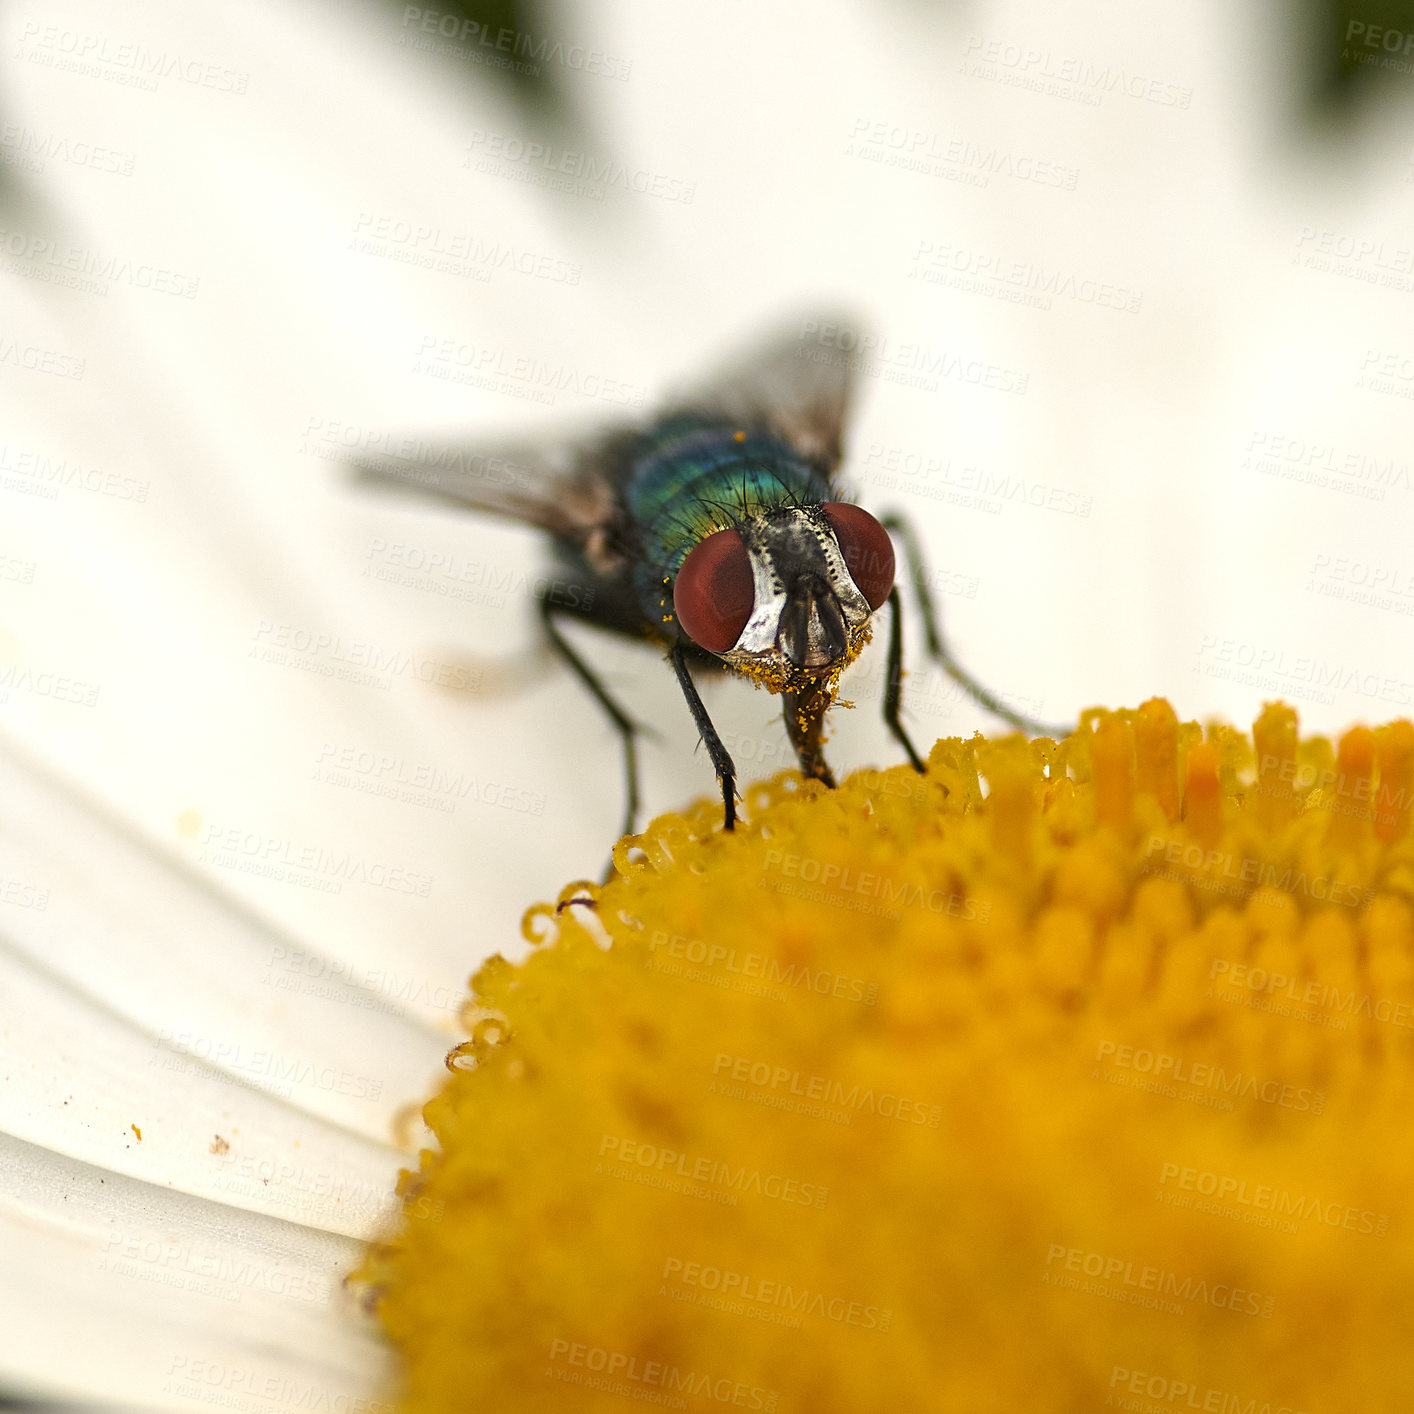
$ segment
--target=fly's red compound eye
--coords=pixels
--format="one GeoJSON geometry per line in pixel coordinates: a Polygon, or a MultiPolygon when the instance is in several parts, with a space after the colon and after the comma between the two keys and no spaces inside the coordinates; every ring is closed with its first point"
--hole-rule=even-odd
{"type": "Polygon", "coordinates": [[[755,605],[754,578],[749,555],[738,532],[730,529],[709,535],[690,551],[679,570],[674,587],[674,610],[683,629],[695,644],[713,653],[726,653],[737,643],[755,605]]]}
{"type": "Polygon", "coordinates": [[[859,507],[848,503],[830,502],[820,508],[835,531],[842,555],[856,585],[873,609],[878,609],[887,599],[894,583],[895,571],[894,551],[888,533],[871,514],[859,507]]]}

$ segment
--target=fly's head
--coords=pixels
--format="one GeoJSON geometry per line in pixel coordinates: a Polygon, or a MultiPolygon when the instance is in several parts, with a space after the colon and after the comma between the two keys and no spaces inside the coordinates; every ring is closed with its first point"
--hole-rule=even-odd
{"type": "Polygon", "coordinates": [[[735,527],[709,535],[695,546],[681,565],[674,587],[674,609],[681,627],[694,642],[774,691],[799,691],[837,677],[868,641],[872,614],[887,599],[894,580],[894,552],[886,531],[867,511],[842,501],[818,505],[792,506],[749,517],[735,527]]]}

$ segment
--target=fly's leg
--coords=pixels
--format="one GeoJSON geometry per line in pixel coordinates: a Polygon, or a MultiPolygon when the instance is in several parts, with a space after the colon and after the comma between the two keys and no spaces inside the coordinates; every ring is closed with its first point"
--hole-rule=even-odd
{"type": "Polygon", "coordinates": [[[913,768],[921,774],[927,769],[900,721],[902,698],[902,612],[898,588],[894,585],[888,597],[890,609],[890,632],[888,648],[886,687],[883,700],[883,717],[891,733],[903,747],[913,768]]]}
{"type": "Polygon", "coordinates": [[[703,743],[707,750],[721,787],[724,806],[724,831],[733,831],[735,820],[735,766],[714,727],[691,677],[683,648],[679,642],[670,649],[669,657],[703,743]]]}
{"type": "Polygon", "coordinates": [[[832,700],[830,692],[817,685],[800,692],[784,692],[784,719],[789,738],[796,753],[801,772],[806,778],[819,780],[829,788],[834,788],[836,783],[829,767],[824,758],[822,736],[824,718],[832,700]]]}
{"type": "Polygon", "coordinates": [[[626,808],[622,834],[627,835],[634,833],[638,808],[638,776],[636,738],[640,729],[613,699],[603,684],[561,632],[554,621],[558,608],[548,597],[540,601],[541,619],[551,646],[559,654],[607,713],[620,735],[623,744],[626,787],[626,808]]]}
{"type": "MultiPolygon", "coordinates": [[[[909,562],[912,583],[923,622],[928,653],[978,704],[991,713],[1033,736],[1049,736],[1059,739],[1068,734],[1069,728],[1049,726],[1015,711],[963,669],[946,648],[938,628],[936,615],[927,586],[923,558],[911,526],[899,515],[891,515],[880,522],[888,532],[897,534],[902,543],[909,562]]],[[[889,695],[886,691],[886,722],[889,695]]]]}

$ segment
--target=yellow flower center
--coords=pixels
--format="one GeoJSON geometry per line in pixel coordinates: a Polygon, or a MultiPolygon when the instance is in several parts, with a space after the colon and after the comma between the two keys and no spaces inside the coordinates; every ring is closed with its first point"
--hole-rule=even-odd
{"type": "Polygon", "coordinates": [[[622,1410],[628,1400],[674,1408],[833,1411],[1406,1411],[1414,1406],[1414,1090],[1414,856],[1409,837],[1414,731],[1409,722],[1301,742],[1290,708],[1267,706],[1251,734],[1179,723],[1165,701],[1130,712],[1092,712],[1066,741],[941,740],[921,777],[906,769],[857,773],[831,792],[788,772],[748,790],[744,823],[725,836],[712,800],[620,844],[610,885],[578,884],[526,915],[525,935],[539,945],[520,966],[493,957],[473,978],[477,1007],[448,1084],[425,1110],[442,1148],[405,1179],[402,1228],[364,1264],[386,1329],[402,1353],[405,1409],[622,1410]]]}

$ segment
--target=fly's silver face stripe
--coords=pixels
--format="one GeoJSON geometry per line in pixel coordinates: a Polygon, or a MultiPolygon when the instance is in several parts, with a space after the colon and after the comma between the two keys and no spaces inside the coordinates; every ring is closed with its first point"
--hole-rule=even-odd
{"type": "MultiPolygon", "coordinates": [[[[719,656],[729,662],[759,662],[765,659],[789,666],[777,645],[787,595],[772,554],[772,541],[782,539],[807,540],[823,562],[820,569],[837,599],[850,637],[869,620],[873,610],[852,579],[834,535],[817,525],[806,512],[794,511],[787,525],[758,516],[738,527],[748,553],[753,573],[755,606],[735,646],[719,656]]],[[[806,666],[824,666],[829,660],[823,649],[823,633],[817,612],[812,608],[808,629],[809,653],[806,666]]]]}

